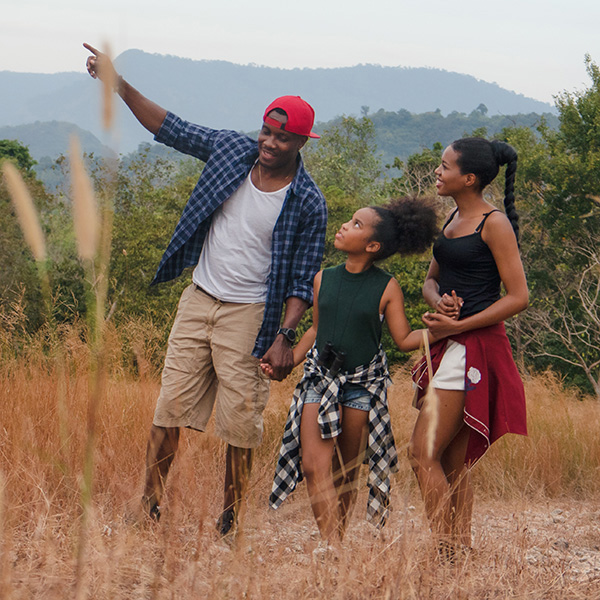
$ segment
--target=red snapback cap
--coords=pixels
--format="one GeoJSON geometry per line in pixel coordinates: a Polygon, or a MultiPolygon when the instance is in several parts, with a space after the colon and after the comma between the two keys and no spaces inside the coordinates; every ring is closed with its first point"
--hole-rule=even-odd
{"type": "Polygon", "coordinates": [[[315,114],[313,108],[304,100],[298,96],[283,96],[274,100],[266,109],[264,114],[263,121],[274,127],[299,135],[314,138],[319,138],[321,137],[311,131],[314,121],[315,114]],[[287,123],[282,123],[268,116],[273,109],[282,109],[287,115],[287,123]]]}

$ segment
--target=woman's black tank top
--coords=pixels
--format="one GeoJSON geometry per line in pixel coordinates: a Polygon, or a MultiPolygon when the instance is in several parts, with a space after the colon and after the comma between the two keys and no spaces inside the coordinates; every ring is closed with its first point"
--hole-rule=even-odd
{"type": "Polygon", "coordinates": [[[465,301],[460,313],[461,319],[482,311],[500,298],[500,290],[501,280],[492,252],[482,239],[481,233],[486,220],[492,212],[497,212],[497,209],[485,214],[482,220],[472,234],[456,238],[448,238],[444,235],[444,231],[459,209],[455,209],[445,224],[433,247],[433,254],[439,266],[439,291],[442,295],[446,293],[451,294],[452,290],[465,301]]]}

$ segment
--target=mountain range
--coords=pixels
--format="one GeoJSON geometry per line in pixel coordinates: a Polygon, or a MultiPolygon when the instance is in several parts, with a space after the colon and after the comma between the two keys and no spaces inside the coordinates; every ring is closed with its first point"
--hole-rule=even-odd
{"type": "MultiPolygon", "coordinates": [[[[195,61],[174,56],[151,54],[138,50],[128,50],[115,59],[116,68],[123,77],[149,98],[186,119],[212,127],[256,131],[260,125],[264,108],[276,96],[288,94],[300,95],[314,106],[317,118],[316,128],[340,115],[357,115],[380,110],[419,113],[432,111],[469,113],[483,105],[489,116],[556,112],[552,105],[532,99],[471,76],[432,68],[385,67],[376,65],[361,65],[340,68],[296,69],[281,69],[255,65],[240,65],[222,61],[195,61]]],[[[106,155],[109,147],[123,154],[135,150],[140,143],[152,141],[152,136],[143,129],[122,103],[118,102],[117,130],[119,134],[116,141],[102,131],[100,117],[100,84],[89,77],[83,64],[81,72],[49,74],[20,73],[0,71],[0,138],[18,139],[29,146],[33,156],[38,159],[44,156],[54,157],[67,151],[67,140],[72,131],[79,132],[84,150],[106,155]]]]}

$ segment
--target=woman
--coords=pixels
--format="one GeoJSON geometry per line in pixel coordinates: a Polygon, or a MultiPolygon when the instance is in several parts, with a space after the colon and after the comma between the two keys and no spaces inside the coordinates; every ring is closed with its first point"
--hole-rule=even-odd
{"type": "MultiPolygon", "coordinates": [[[[471,549],[471,518],[473,498],[468,470],[483,454],[492,442],[508,432],[526,435],[525,401],[522,383],[513,360],[503,321],[525,309],[528,303],[528,291],[518,246],[518,217],[514,205],[514,182],[517,163],[517,152],[506,143],[478,138],[466,138],[454,142],[444,151],[441,164],[436,170],[438,195],[452,197],[456,205],[434,245],[434,255],[423,288],[424,298],[437,313],[426,313],[423,318],[430,331],[439,341],[432,347],[433,377],[431,384],[438,396],[438,415],[431,416],[431,411],[420,411],[409,447],[409,457],[418,481],[432,529],[438,540],[441,557],[452,562],[457,551],[471,549]],[[501,165],[506,165],[504,214],[484,199],[483,191],[495,178],[501,165]],[[453,319],[457,300],[461,305],[459,319],[453,319]],[[433,450],[427,443],[433,432],[434,438],[433,450]],[[506,294],[499,294],[502,283],[506,294]]],[[[421,363],[415,370],[414,377],[422,395],[430,379],[425,367],[421,363]]]]}

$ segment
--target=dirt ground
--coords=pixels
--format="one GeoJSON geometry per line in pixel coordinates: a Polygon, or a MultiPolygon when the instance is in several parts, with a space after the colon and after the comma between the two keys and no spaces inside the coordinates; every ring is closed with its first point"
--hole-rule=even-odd
{"type": "MultiPolygon", "coordinates": [[[[564,500],[542,501],[534,504],[529,501],[485,501],[475,505],[473,525],[473,551],[465,560],[450,568],[440,565],[419,503],[395,507],[384,530],[378,531],[362,519],[367,495],[361,494],[341,551],[334,561],[315,568],[314,551],[320,539],[306,497],[306,491],[302,487],[276,511],[250,503],[238,538],[232,547],[217,540],[211,526],[205,532],[211,576],[199,584],[198,591],[204,590],[207,597],[236,597],[236,589],[230,581],[232,569],[249,566],[254,573],[281,573],[283,582],[277,594],[279,598],[329,598],[468,599],[533,598],[542,600],[557,599],[600,599],[600,507],[588,502],[564,500]],[[215,596],[215,581],[220,589],[229,591],[215,596]],[[382,572],[376,579],[372,574],[375,567],[382,572]]],[[[255,596],[249,587],[240,597],[274,597],[273,588],[262,580],[260,593],[255,596]]]]}
{"type": "MultiPolygon", "coordinates": [[[[524,568],[542,573],[554,572],[554,576],[573,581],[598,583],[598,598],[600,598],[600,506],[588,502],[553,500],[538,504],[513,502],[509,505],[498,501],[476,504],[473,519],[473,553],[471,560],[479,564],[489,558],[492,547],[509,548],[524,559],[524,568]]],[[[268,553],[285,553],[294,562],[305,564],[310,558],[310,548],[318,542],[318,532],[307,501],[301,500],[284,505],[276,511],[269,510],[260,527],[251,525],[255,515],[253,510],[246,514],[246,534],[250,546],[254,540],[268,553]]],[[[353,545],[364,543],[365,538],[377,538],[383,547],[405,543],[426,546],[430,541],[420,506],[409,505],[392,510],[388,524],[380,533],[360,517],[364,505],[360,499],[353,516],[345,542],[345,552],[352,552],[353,545]]]]}

